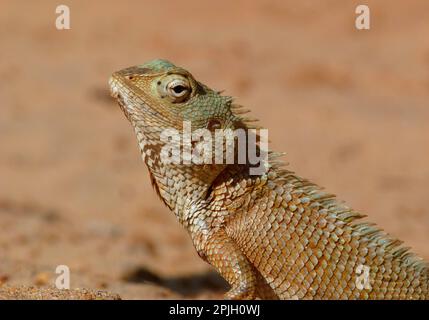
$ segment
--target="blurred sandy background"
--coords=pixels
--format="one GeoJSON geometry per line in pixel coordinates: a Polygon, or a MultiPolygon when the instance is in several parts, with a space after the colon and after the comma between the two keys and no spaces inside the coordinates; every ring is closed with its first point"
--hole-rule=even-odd
{"type": "Polygon", "coordinates": [[[225,288],[223,282],[197,255],[187,234],[157,198],[150,185],[146,168],[141,161],[133,132],[120,110],[108,94],[107,79],[113,71],[155,58],[164,58],[188,69],[201,81],[216,89],[222,89],[253,110],[252,116],[260,118],[263,125],[269,128],[272,149],[286,152],[291,169],[325,187],[395,236],[400,238],[422,257],[429,259],[429,4],[427,0],[365,1],[371,10],[371,31],[359,31],[354,28],[355,10],[360,1],[139,1],[0,1],[0,282],[12,286],[24,284],[42,286],[54,283],[56,265],[65,264],[71,268],[71,287],[107,290],[120,294],[122,298],[219,298],[225,288]],[[55,30],[55,7],[60,4],[70,5],[72,30],[55,30]]]}

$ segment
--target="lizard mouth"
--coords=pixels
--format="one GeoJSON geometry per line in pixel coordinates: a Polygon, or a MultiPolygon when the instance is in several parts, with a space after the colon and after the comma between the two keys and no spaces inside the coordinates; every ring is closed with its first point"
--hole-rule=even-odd
{"type": "Polygon", "coordinates": [[[120,95],[119,89],[118,86],[118,82],[113,75],[109,78],[109,82],[110,94],[113,98],[118,99],[120,95]]]}
{"type": "Polygon", "coordinates": [[[115,76],[116,75],[112,75],[109,80],[110,94],[117,102],[121,109],[124,113],[127,118],[127,119],[131,121],[130,116],[131,116],[126,102],[125,100],[125,96],[122,94],[120,89],[121,85],[120,81],[117,80],[115,76]]]}

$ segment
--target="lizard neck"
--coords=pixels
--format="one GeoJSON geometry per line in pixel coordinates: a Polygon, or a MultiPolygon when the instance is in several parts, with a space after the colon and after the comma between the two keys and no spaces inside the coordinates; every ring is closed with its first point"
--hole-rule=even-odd
{"type": "Polygon", "coordinates": [[[152,185],[160,198],[175,214],[179,221],[183,224],[185,214],[206,198],[213,183],[213,182],[226,165],[215,164],[211,165],[205,164],[204,165],[167,163],[162,160],[161,153],[163,145],[159,138],[161,133],[159,127],[148,126],[143,122],[139,122],[138,119],[131,119],[133,124],[142,158],[148,168],[151,178],[152,185]]]}
{"type": "Polygon", "coordinates": [[[202,203],[207,197],[212,187],[213,183],[221,172],[224,170],[227,165],[217,164],[204,164],[200,165],[190,164],[189,165],[183,164],[166,163],[162,161],[161,154],[162,145],[157,140],[149,139],[147,132],[143,132],[136,125],[135,129],[141,153],[142,158],[148,168],[153,186],[161,200],[174,212],[179,221],[183,224],[186,213],[202,203]]]}
{"type": "MultiPolygon", "coordinates": [[[[152,184],[161,200],[173,211],[180,222],[185,225],[194,211],[203,207],[211,201],[211,193],[223,179],[217,179],[221,176],[226,177],[237,174],[241,171],[249,173],[249,164],[238,165],[230,164],[200,164],[166,163],[161,157],[163,145],[158,138],[161,134],[158,127],[150,127],[136,123],[134,127],[143,160],[147,165],[151,178],[152,184]]],[[[234,151],[238,152],[237,146],[234,151]]]]}
{"type": "Polygon", "coordinates": [[[175,214],[179,221],[183,224],[187,214],[205,201],[209,194],[215,179],[222,171],[225,166],[215,165],[211,166],[207,165],[198,166],[199,168],[195,168],[195,166],[175,165],[166,164],[159,166],[151,166],[146,162],[152,178],[152,183],[159,196],[163,201],[175,214]]]}

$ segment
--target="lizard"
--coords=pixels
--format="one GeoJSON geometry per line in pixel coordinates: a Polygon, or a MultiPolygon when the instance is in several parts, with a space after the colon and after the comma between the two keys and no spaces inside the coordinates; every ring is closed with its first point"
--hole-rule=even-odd
{"type": "Polygon", "coordinates": [[[352,209],[317,185],[287,169],[281,154],[269,150],[266,169],[261,175],[251,175],[249,171],[250,163],[213,163],[209,164],[177,163],[163,161],[162,154],[166,141],[160,138],[164,129],[171,128],[183,133],[183,120],[191,123],[192,130],[205,129],[212,133],[217,130],[258,128],[245,113],[249,112],[231,98],[196,80],[190,72],[166,60],[158,59],[114,72],[109,79],[110,91],[134,129],[143,160],[148,168],[152,184],[158,195],[188,232],[199,256],[215,268],[231,287],[223,297],[230,299],[429,299],[429,264],[413,253],[399,241],[375,225],[360,219],[367,216],[352,209]]]}

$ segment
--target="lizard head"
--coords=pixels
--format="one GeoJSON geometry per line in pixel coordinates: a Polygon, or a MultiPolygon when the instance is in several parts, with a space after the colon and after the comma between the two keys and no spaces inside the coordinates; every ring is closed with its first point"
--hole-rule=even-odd
{"type": "Polygon", "coordinates": [[[220,95],[220,93],[211,89],[199,82],[187,71],[165,60],[153,60],[143,64],[127,68],[114,73],[111,77],[109,83],[112,96],[116,99],[127,117],[134,126],[139,125],[143,128],[151,128],[151,132],[157,127],[164,129],[173,128],[181,132],[185,121],[189,121],[192,126],[192,130],[205,128],[210,130],[232,128],[237,124],[238,118],[233,115],[230,108],[232,98],[220,95]]]}
{"type": "MultiPolygon", "coordinates": [[[[146,155],[160,156],[162,147],[167,143],[161,138],[168,129],[176,132],[180,140],[183,136],[186,126],[192,134],[198,130],[207,132],[213,140],[215,131],[220,130],[243,128],[243,123],[241,118],[232,112],[232,98],[228,96],[223,96],[218,92],[199,82],[187,71],[165,60],[153,60],[144,64],[131,67],[113,73],[109,81],[111,94],[117,101],[136,132],[143,158],[147,162],[146,155]]],[[[204,170],[208,168],[214,170],[214,166],[202,166],[204,170]]],[[[190,147],[192,150],[197,141],[193,141],[190,147]]],[[[214,164],[214,151],[210,156],[214,164]]],[[[212,144],[212,152],[215,146],[212,144]]],[[[226,148],[224,143],[221,147],[226,148]]]]}

